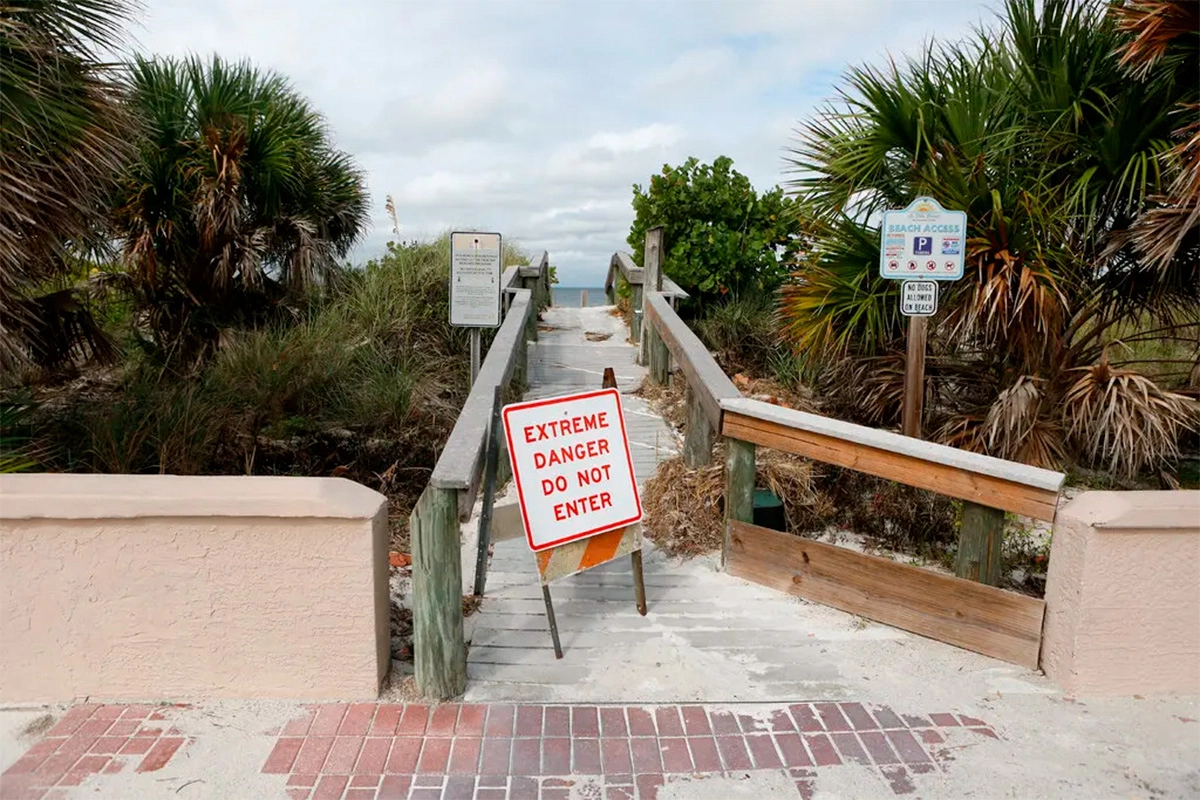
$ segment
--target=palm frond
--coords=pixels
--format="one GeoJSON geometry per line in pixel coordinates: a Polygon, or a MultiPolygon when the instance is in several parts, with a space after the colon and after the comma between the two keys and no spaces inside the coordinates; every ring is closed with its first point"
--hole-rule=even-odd
{"type": "Polygon", "coordinates": [[[1186,396],[1161,389],[1156,383],[1137,372],[1112,368],[1105,355],[1098,364],[1073,370],[1076,377],[1064,396],[1071,440],[1088,461],[1118,476],[1132,478],[1137,472],[1162,460],[1176,458],[1179,453],[1177,443],[1184,431],[1195,431],[1200,418],[1200,404],[1186,396]]]}
{"type": "Polygon", "coordinates": [[[103,248],[107,241],[103,227],[107,201],[121,169],[133,153],[128,143],[134,122],[120,101],[119,70],[100,62],[101,54],[120,45],[122,26],[135,4],[121,0],[7,0],[0,9],[0,176],[0,305],[6,318],[0,328],[0,363],[27,359],[38,344],[38,304],[27,301],[61,273],[70,257],[103,248]]]}

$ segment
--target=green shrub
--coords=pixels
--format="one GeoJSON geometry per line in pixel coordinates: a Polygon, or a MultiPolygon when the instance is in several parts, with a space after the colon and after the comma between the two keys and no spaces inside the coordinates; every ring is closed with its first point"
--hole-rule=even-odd
{"type": "Polygon", "coordinates": [[[645,231],[657,225],[664,226],[664,273],[698,299],[745,291],[772,291],[780,285],[796,252],[801,247],[799,214],[795,202],[776,187],[759,195],[747,177],[732,168],[733,160],[721,155],[709,166],[692,157],[679,167],[664,166],[661,174],[652,176],[647,187],[634,186],[633,208],[636,215],[627,241],[633,249],[635,263],[643,264],[645,231]]]}
{"type": "MultiPolygon", "coordinates": [[[[335,467],[351,463],[360,478],[380,473],[397,463],[416,474],[430,467],[456,418],[469,388],[468,332],[448,325],[449,243],[444,236],[432,242],[389,246],[388,253],[359,270],[345,270],[331,288],[313,296],[288,319],[257,329],[226,329],[216,354],[192,373],[180,374],[153,349],[143,356],[129,354],[117,387],[86,393],[74,392],[39,413],[38,438],[53,454],[48,465],[58,469],[107,472],[242,473],[328,474],[335,467]]],[[[504,254],[509,263],[519,263],[523,256],[510,245],[504,254]]]]}
{"type": "Polygon", "coordinates": [[[780,347],[775,317],[773,295],[758,292],[744,294],[707,306],[702,314],[693,324],[698,335],[729,375],[740,372],[756,377],[764,377],[772,372],[776,360],[784,350],[780,347]]]}

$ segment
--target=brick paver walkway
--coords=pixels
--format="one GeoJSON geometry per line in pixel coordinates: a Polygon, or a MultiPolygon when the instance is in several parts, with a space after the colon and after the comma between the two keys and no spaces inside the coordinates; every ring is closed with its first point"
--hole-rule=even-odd
{"type": "MultiPolygon", "coordinates": [[[[619,705],[327,704],[307,707],[305,714],[273,732],[275,743],[260,771],[281,777],[277,797],[295,800],[384,800],[388,798],[488,800],[566,800],[570,796],[608,800],[657,797],[660,786],[685,777],[737,776],[768,769],[786,775],[801,797],[811,797],[824,771],[847,765],[879,770],[896,795],[914,792],[913,775],[938,771],[950,760],[945,746],[949,728],[959,735],[998,738],[992,728],[981,720],[946,712],[915,716],[853,702],[818,702],[776,706],[716,707],[696,705],[623,706],[619,705]]],[[[0,778],[0,798],[72,797],[70,786],[104,798],[104,776],[129,769],[149,773],[163,768],[190,740],[169,723],[172,707],[89,705],[75,707],[0,778]]]]}

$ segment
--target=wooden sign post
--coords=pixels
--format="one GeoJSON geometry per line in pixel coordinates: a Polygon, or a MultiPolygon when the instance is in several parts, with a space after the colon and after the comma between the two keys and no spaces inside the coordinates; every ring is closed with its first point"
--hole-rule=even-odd
{"type": "MultiPolygon", "coordinates": [[[[920,439],[925,382],[925,363],[928,320],[937,310],[937,281],[959,280],[964,273],[965,212],[944,210],[933,198],[918,197],[905,209],[885,212],[881,229],[880,273],[883,278],[902,280],[901,313],[909,317],[902,422],[902,433],[920,439]]],[[[1003,540],[1004,511],[965,500],[955,563],[956,576],[991,585],[999,583],[1003,540]]]]}
{"type": "Polygon", "coordinates": [[[647,614],[641,561],[641,507],[620,400],[612,368],[608,368],[602,389],[578,394],[512,404],[503,409],[504,428],[527,542],[535,555],[556,658],[563,658],[548,584],[629,554],[632,560],[638,613],[647,614]]]}
{"type": "Polygon", "coordinates": [[[921,438],[927,332],[928,328],[927,319],[936,312],[938,292],[937,283],[931,280],[906,280],[902,283],[901,304],[901,313],[908,318],[905,382],[903,403],[902,432],[914,438],[921,438]]]}
{"type": "Polygon", "coordinates": [[[937,281],[957,280],[963,276],[963,246],[966,229],[966,214],[961,211],[945,210],[934,198],[918,197],[904,209],[885,212],[881,228],[880,275],[884,278],[903,281],[901,313],[909,317],[902,426],[903,434],[917,438],[921,437],[921,422],[924,388],[924,372],[927,332],[927,317],[937,312],[937,281]]]}
{"type": "Polygon", "coordinates": [[[921,438],[921,432],[924,390],[925,361],[927,341],[927,316],[909,316],[908,321],[902,424],[902,434],[915,438],[921,438]]]}

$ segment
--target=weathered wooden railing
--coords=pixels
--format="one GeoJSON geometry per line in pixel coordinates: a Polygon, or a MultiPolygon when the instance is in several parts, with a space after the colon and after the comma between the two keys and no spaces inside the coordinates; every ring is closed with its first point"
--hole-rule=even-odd
{"type": "MultiPolygon", "coordinates": [[[[1044,602],[994,588],[999,581],[1005,511],[1052,523],[1065,475],[892,433],[743,398],[709,353],[659,291],[655,291],[662,247],[661,230],[647,232],[642,308],[645,322],[643,356],[652,382],[663,384],[669,379],[672,358],[686,380],[689,398],[684,453],[688,465],[699,466],[711,460],[714,431],[726,438],[726,530],[722,562],[734,574],[881,621],[1022,664],[1036,666],[1044,602]],[[964,500],[955,566],[956,578],[753,526],[756,445],[770,447],[964,500]]],[[[619,253],[612,258],[625,275],[627,258],[619,253]]]]}
{"type": "Polygon", "coordinates": [[[507,267],[503,277],[505,313],[470,392],[429,480],[410,517],[413,569],[414,668],[417,687],[423,696],[445,700],[459,695],[465,690],[466,662],[462,609],[461,521],[470,518],[480,483],[496,387],[506,388],[525,379],[527,366],[527,341],[537,339],[537,314],[550,300],[548,255],[544,251],[531,265],[507,267]]]}
{"type": "MultiPolygon", "coordinates": [[[[644,285],[646,281],[646,271],[635,264],[629,254],[617,251],[612,257],[604,288],[608,303],[615,306],[618,302],[618,278],[629,285],[631,293],[631,318],[630,327],[633,340],[640,341],[644,303],[644,285]]],[[[662,275],[662,281],[657,290],[664,294],[673,305],[680,299],[688,297],[687,293],[671,280],[662,275]]]]}

